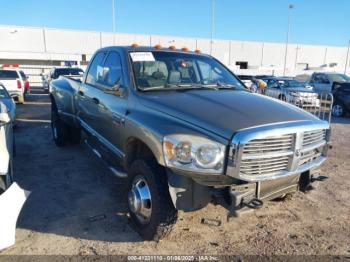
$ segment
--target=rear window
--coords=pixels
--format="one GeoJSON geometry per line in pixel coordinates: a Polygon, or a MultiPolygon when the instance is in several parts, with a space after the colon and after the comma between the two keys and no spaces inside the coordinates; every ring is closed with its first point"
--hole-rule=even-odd
{"type": "Polygon", "coordinates": [[[8,80],[15,79],[19,78],[17,72],[12,70],[0,70],[0,79],[4,79],[8,80]]]}
{"type": "Polygon", "coordinates": [[[55,73],[57,76],[64,75],[81,75],[83,74],[83,70],[78,68],[66,68],[62,69],[57,69],[56,68],[55,73]]]}

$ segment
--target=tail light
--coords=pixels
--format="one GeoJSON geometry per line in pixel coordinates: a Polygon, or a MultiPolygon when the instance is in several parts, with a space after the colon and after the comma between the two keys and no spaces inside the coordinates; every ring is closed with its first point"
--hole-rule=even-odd
{"type": "Polygon", "coordinates": [[[18,89],[21,89],[22,88],[22,84],[20,80],[17,80],[17,85],[18,89]]]}
{"type": "Polygon", "coordinates": [[[27,79],[24,83],[25,85],[25,89],[28,90],[30,89],[30,85],[28,80],[27,79]]]}

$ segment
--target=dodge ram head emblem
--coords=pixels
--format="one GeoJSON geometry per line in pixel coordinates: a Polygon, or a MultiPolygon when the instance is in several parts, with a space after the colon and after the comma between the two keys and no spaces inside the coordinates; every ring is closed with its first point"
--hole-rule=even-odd
{"type": "Polygon", "coordinates": [[[300,157],[301,153],[300,149],[297,149],[295,152],[295,156],[298,157],[300,157]]]}

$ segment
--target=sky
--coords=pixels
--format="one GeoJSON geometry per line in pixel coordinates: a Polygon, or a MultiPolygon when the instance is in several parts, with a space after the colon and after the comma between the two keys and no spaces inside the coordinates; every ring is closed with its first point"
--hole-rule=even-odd
{"type": "MultiPolygon", "coordinates": [[[[116,32],[150,34],[209,38],[211,34],[211,13],[212,1],[215,3],[215,23],[214,38],[223,39],[272,42],[285,42],[288,28],[288,7],[291,2],[295,7],[291,10],[290,37],[290,43],[342,46],[347,46],[350,38],[350,21],[349,17],[350,5],[350,0],[116,0],[116,32]]],[[[99,31],[113,31],[112,14],[112,0],[0,0],[0,24],[54,28],[60,28],[99,31]]]]}

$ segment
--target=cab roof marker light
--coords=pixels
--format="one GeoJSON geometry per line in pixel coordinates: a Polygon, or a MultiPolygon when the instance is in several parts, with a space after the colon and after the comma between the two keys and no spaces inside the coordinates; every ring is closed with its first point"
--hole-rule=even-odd
{"type": "Polygon", "coordinates": [[[134,42],[131,46],[132,48],[136,48],[140,47],[139,44],[135,43],[134,42]]]}
{"type": "Polygon", "coordinates": [[[184,52],[188,52],[190,50],[186,47],[183,47],[181,50],[184,52]]]}
{"type": "Polygon", "coordinates": [[[156,49],[161,49],[162,48],[160,44],[158,44],[153,47],[156,49]]]}
{"type": "Polygon", "coordinates": [[[169,49],[172,50],[176,50],[176,47],[172,45],[173,46],[169,46],[169,49]]]}
{"type": "Polygon", "coordinates": [[[200,49],[196,49],[195,52],[196,53],[201,53],[201,50],[200,49]]]}

